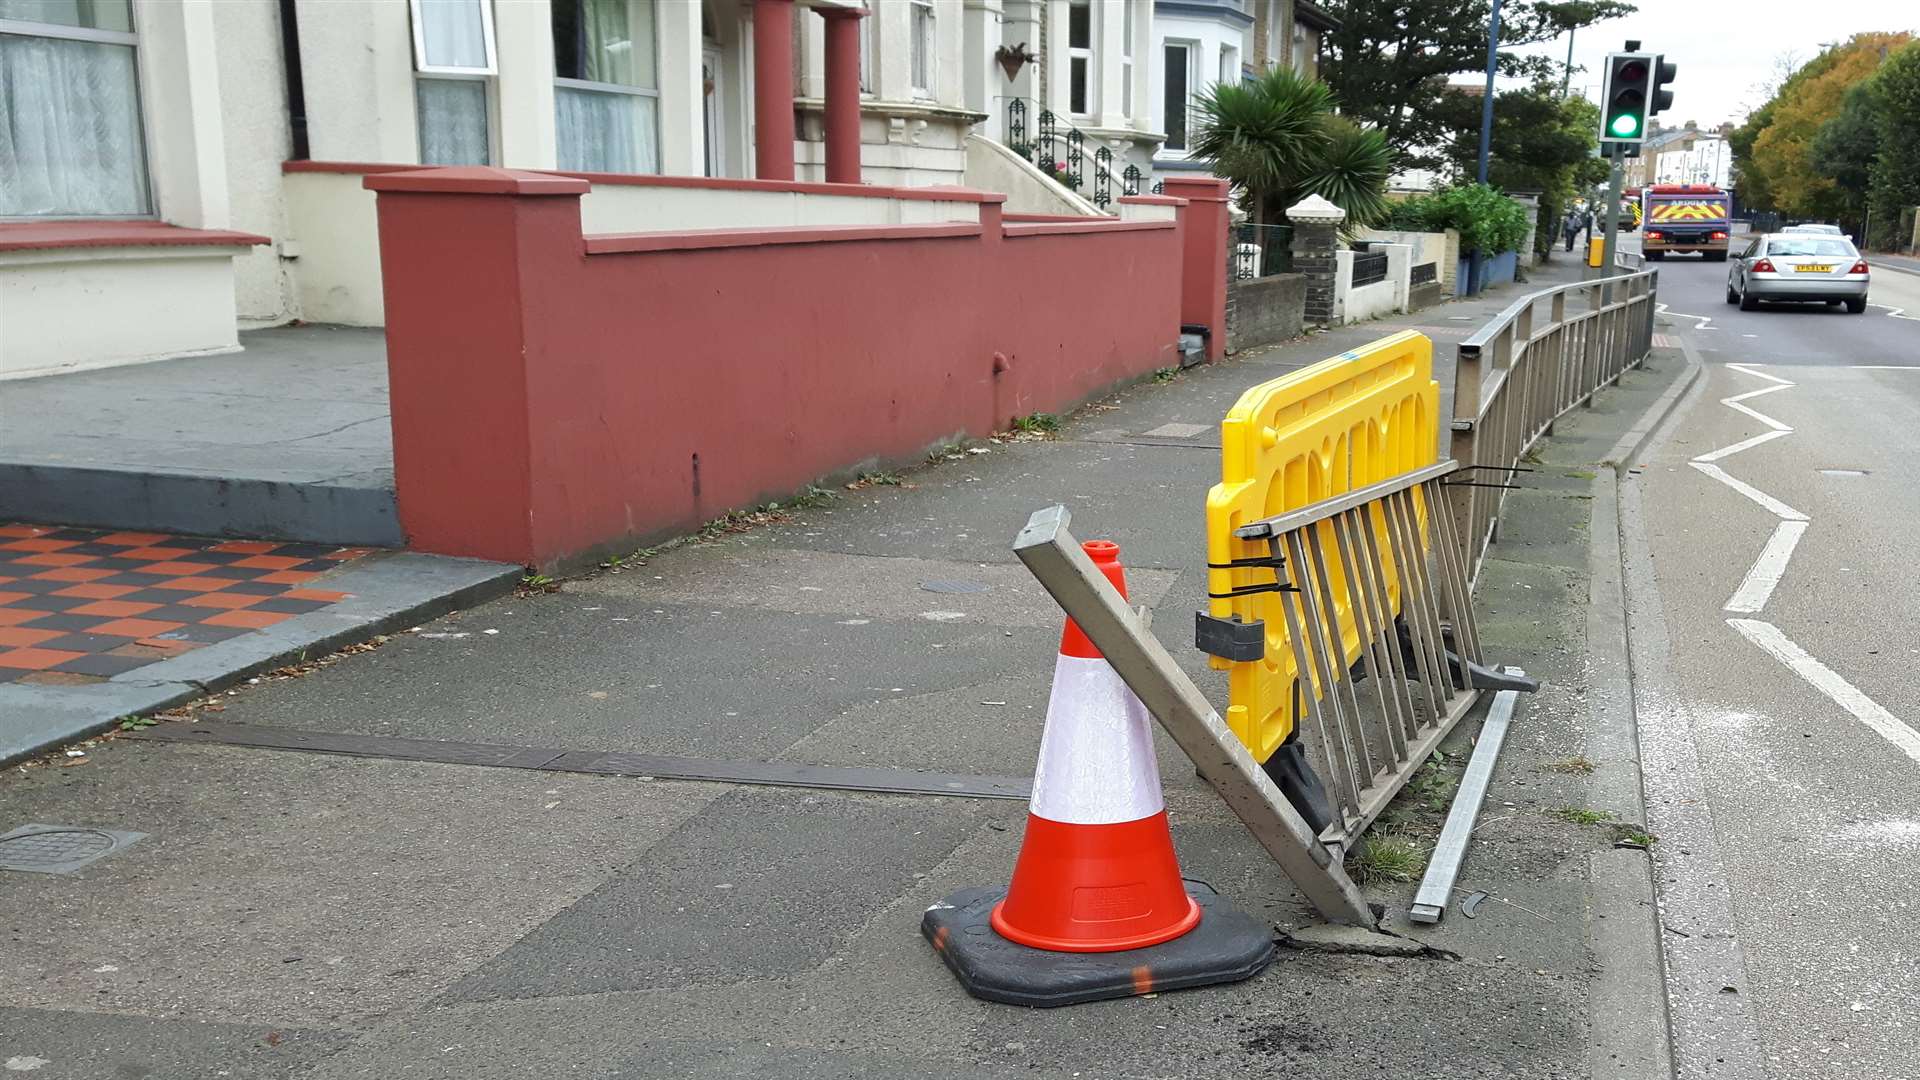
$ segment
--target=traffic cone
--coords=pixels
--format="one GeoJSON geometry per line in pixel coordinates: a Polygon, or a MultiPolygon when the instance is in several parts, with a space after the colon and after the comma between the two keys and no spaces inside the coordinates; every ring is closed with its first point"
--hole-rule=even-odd
{"type": "MultiPolygon", "coordinates": [[[[1245,979],[1265,968],[1275,955],[1271,926],[1232,908],[1205,884],[1183,881],[1172,843],[1146,709],[1073,621],[1068,619],[1060,645],[1024,839],[1008,889],[965,888],[928,908],[921,929],[968,992],[984,999],[1024,1005],[1053,1006],[1245,979]]],[[[1091,540],[1082,547],[1124,597],[1127,591],[1117,544],[1091,540]]]]}
{"type": "MultiPolygon", "coordinates": [[[[1103,952],[1142,948],[1175,938],[1197,926],[1202,912],[1185,890],[1170,835],[1147,711],[1071,618],[1062,635],[1032,793],[1026,832],[1007,897],[992,909],[991,925],[1002,937],[1034,948],[1069,952],[1103,952]]],[[[1082,547],[1125,598],[1127,589],[1116,543],[1091,540],[1082,547]]]]}

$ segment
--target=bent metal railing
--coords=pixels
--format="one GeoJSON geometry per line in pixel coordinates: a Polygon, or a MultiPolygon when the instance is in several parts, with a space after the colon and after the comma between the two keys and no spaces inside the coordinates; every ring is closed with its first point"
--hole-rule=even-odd
{"type": "Polygon", "coordinates": [[[1463,563],[1475,582],[1489,546],[1497,536],[1499,514],[1509,482],[1538,438],[1551,432],[1554,421],[1645,360],[1650,349],[1657,298],[1657,270],[1649,269],[1540,290],[1523,296],[1459,344],[1455,371],[1450,453],[1466,475],[1447,485],[1463,563]]]}

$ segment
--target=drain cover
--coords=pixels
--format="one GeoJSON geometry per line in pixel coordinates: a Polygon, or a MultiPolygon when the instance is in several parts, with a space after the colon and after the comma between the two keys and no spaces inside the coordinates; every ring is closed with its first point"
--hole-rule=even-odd
{"type": "Polygon", "coordinates": [[[144,837],[145,833],[91,828],[28,824],[0,837],[0,870],[57,874],[69,873],[115,853],[144,837]]]}
{"type": "Polygon", "coordinates": [[[960,594],[977,593],[987,591],[989,587],[986,583],[966,580],[932,580],[921,582],[920,587],[925,591],[944,594],[960,594]]]}

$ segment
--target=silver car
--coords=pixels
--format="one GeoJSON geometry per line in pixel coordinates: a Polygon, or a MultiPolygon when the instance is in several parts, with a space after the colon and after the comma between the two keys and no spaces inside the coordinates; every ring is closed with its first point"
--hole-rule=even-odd
{"type": "Polygon", "coordinates": [[[1725,301],[1747,311],[1757,310],[1760,301],[1814,301],[1834,305],[1845,304],[1848,313],[1863,313],[1866,307],[1869,284],[1869,267],[1847,237],[1815,233],[1770,233],[1754,238],[1745,250],[1731,259],[1725,301]]]}

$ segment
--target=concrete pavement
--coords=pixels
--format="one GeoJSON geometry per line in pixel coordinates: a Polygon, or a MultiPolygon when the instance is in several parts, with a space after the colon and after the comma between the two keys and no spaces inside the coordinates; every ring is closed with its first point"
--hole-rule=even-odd
{"type": "Polygon", "coordinates": [[[1914,459],[1920,444],[1920,319],[1920,276],[1876,271],[1867,314],[1802,305],[1741,312],[1721,303],[1725,266],[1669,260],[1660,273],[1681,344],[1707,364],[1709,374],[1628,484],[1624,503],[1650,829],[1663,838],[1657,847],[1679,1076],[1892,1080],[1920,1076],[1912,1031],[1920,1024],[1920,977],[1915,977],[1913,859],[1920,854],[1920,744],[1911,622],[1920,593],[1912,574],[1909,539],[1920,525],[1914,459]]]}
{"type": "MultiPolygon", "coordinates": [[[[1555,814],[1598,806],[1633,764],[1593,750],[1588,535],[1600,460],[1685,368],[1667,352],[1588,410],[1564,419],[1489,562],[1481,597],[1487,646],[1548,683],[1519,713],[1461,887],[1490,892],[1488,904],[1420,934],[1458,959],[1288,953],[1262,977],[1234,986],[1042,1012],[988,1005],[965,997],[915,930],[924,905],[960,886],[1005,882],[1025,812],[1019,801],[732,785],[118,739],[91,747],[84,766],[48,762],[0,780],[7,819],[145,830],[147,840],[74,876],[0,875],[10,965],[0,977],[0,1060],[34,1058],[38,1076],[199,1075],[341,1077],[1035,1076],[1176,1077],[1217,1073],[1486,1078],[1641,1075],[1616,1026],[1635,970],[1613,927],[1649,926],[1646,909],[1595,866],[1647,857],[1612,847],[1614,831],[1555,814]]],[[[756,529],[632,560],[606,572],[441,619],[340,664],[221,696],[197,716],[273,729],[770,761],[1025,775],[1034,760],[1060,618],[1007,549],[1031,508],[1065,500],[1084,534],[1119,540],[1137,600],[1157,608],[1156,631],[1218,701],[1225,689],[1187,639],[1204,587],[1199,501],[1218,472],[1217,422],[1244,387],[1396,328],[1371,323],[1134,388],[1084,410],[1055,440],[991,443],[756,529]]],[[[1183,870],[1284,928],[1312,918],[1257,846],[1163,737],[1159,755],[1183,870]]],[[[1434,829],[1472,728],[1384,824],[1417,841],[1434,829]]],[[[1394,321],[1433,328],[1441,353],[1511,293],[1394,321]]],[[[1412,883],[1369,885],[1401,931],[1412,883]]]]}

